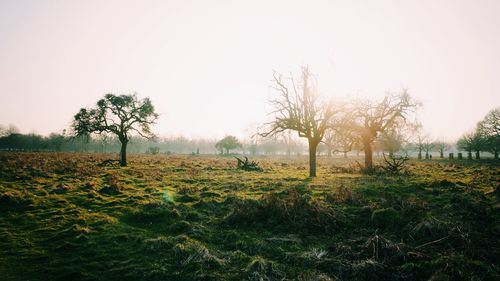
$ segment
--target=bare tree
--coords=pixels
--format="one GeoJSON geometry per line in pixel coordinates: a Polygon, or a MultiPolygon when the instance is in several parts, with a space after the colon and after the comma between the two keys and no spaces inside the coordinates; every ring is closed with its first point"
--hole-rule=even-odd
{"type": "Polygon", "coordinates": [[[365,100],[355,102],[354,109],[355,126],[363,146],[365,157],[365,169],[370,170],[373,168],[373,151],[372,146],[379,133],[385,132],[400,122],[406,122],[408,113],[417,107],[419,103],[413,100],[405,89],[401,93],[397,94],[388,93],[381,102],[376,102],[365,100]]]}
{"type": "Polygon", "coordinates": [[[485,147],[486,142],[486,138],[481,133],[481,131],[480,131],[476,128],[475,132],[473,133],[471,141],[472,148],[475,152],[475,157],[476,159],[480,159],[480,153],[485,147]]]}
{"type": "Polygon", "coordinates": [[[344,158],[347,158],[347,153],[353,150],[353,146],[359,141],[357,137],[352,129],[346,126],[332,126],[332,128],[326,131],[323,142],[327,149],[327,155],[330,156],[335,153],[342,153],[344,158]]]}
{"type": "Polygon", "coordinates": [[[387,151],[389,154],[389,158],[403,149],[409,141],[415,129],[418,125],[406,122],[403,120],[398,120],[395,125],[380,134],[378,141],[377,141],[383,151],[387,151]]]}
{"type": "Polygon", "coordinates": [[[434,147],[434,143],[428,138],[423,142],[423,149],[425,152],[425,159],[429,159],[430,157],[430,153],[434,147]]]}
{"type": "Polygon", "coordinates": [[[316,91],[315,82],[308,67],[302,67],[301,82],[297,85],[292,76],[287,77],[274,73],[274,88],[279,92],[280,98],[270,101],[274,108],[274,120],[266,124],[267,130],[260,134],[265,137],[275,135],[290,130],[297,132],[299,137],[307,138],[309,147],[309,173],[310,177],[316,177],[316,153],[318,145],[322,140],[331,119],[335,116],[336,112],[331,103],[327,103],[320,101],[316,91]]]}
{"type": "Polygon", "coordinates": [[[450,145],[443,140],[438,140],[434,142],[434,147],[436,147],[440,154],[440,158],[444,158],[444,152],[450,148],[450,145]]]}
{"type": "Polygon", "coordinates": [[[467,159],[472,159],[472,151],[474,146],[473,143],[474,134],[475,133],[471,132],[463,135],[462,136],[457,142],[457,144],[458,148],[463,150],[467,151],[467,159]]]}
{"type": "Polygon", "coordinates": [[[76,136],[88,136],[93,133],[101,134],[102,133],[111,133],[117,136],[121,144],[120,157],[120,166],[127,166],[126,157],[126,149],[130,138],[130,134],[134,132],[145,138],[151,139],[155,135],[151,132],[150,125],[154,124],[158,116],[149,98],[139,100],[136,94],[130,95],[119,95],[107,94],[97,102],[97,107],[92,109],[82,108],[74,117],[72,126],[76,136]]]}

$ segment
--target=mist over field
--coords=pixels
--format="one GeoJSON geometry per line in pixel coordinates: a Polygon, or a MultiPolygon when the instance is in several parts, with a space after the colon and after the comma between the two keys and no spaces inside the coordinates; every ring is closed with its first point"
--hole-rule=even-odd
{"type": "Polygon", "coordinates": [[[500,280],[500,79],[500,2],[492,0],[354,1],[228,1],[131,1],[0,0],[0,281],[34,280],[298,280],[500,280]]]}

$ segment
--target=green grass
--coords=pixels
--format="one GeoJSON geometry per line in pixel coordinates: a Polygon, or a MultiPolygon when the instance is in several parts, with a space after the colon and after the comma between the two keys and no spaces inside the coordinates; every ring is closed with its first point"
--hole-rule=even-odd
{"type": "Polygon", "coordinates": [[[256,159],[264,169],[263,173],[238,171],[234,158],[193,156],[155,156],[131,155],[129,167],[98,167],[98,163],[113,155],[0,153],[0,280],[430,280],[500,280],[500,217],[498,197],[491,192],[500,184],[500,169],[497,162],[435,161],[410,162],[407,174],[399,176],[381,174],[365,175],[356,171],[356,166],[344,159],[319,159],[318,178],[308,179],[305,159],[267,158],[256,159]]]}

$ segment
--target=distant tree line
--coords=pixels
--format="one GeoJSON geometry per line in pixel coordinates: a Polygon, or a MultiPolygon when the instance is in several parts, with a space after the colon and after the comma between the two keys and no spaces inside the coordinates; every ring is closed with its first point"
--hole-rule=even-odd
{"type": "MultiPolygon", "coordinates": [[[[121,145],[118,139],[111,135],[105,134],[76,137],[64,131],[61,133],[52,133],[47,136],[34,133],[23,134],[14,126],[7,127],[0,125],[0,150],[21,151],[74,152],[113,153],[120,152],[121,145]]],[[[220,152],[216,145],[221,140],[202,138],[198,138],[190,139],[182,136],[176,137],[166,137],[153,140],[144,139],[137,136],[131,136],[129,142],[128,147],[128,151],[132,153],[167,154],[219,154],[220,152]]],[[[303,143],[296,140],[287,142],[281,138],[270,138],[272,139],[247,140],[237,141],[242,145],[234,150],[231,148],[230,152],[252,155],[267,155],[271,156],[280,155],[286,156],[295,155],[304,155],[307,150],[303,143]]]]}

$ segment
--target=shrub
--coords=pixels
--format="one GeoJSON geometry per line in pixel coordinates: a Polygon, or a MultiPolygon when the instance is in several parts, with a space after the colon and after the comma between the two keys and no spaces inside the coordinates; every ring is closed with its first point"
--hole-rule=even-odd
{"type": "Polygon", "coordinates": [[[371,219],[374,226],[381,228],[392,228],[400,226],[401,222],[401,217],[399,213],[395,209],[391,208],[385,208],[383,209],[378,209],[373,211],[371,219]]]}

